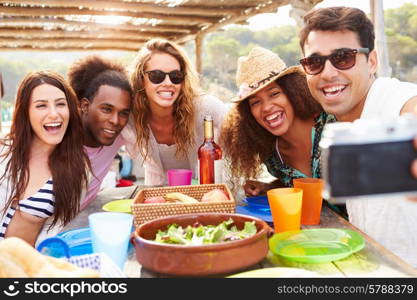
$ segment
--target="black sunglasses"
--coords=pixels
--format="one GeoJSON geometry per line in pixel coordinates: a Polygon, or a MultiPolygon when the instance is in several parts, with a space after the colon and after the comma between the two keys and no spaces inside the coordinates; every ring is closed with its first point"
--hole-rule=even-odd
{"type": "Polygon", "coordinates": [[[324,68],[327,58],[331,62],[334,67],[340,70],[346,70],[351,68],[355,65],[356,61],[356,54],[361,53],[368,54],[370,49],[366,48],[351,49],[347,48],[340,48],[342,49],[337,49],[331,54],[326,56],[314,55],[304,58],[299,61],[302,66],[307,74],[312,75],[316,75],[322,72],[324,68]]]}
{"type": "Polygon", "coordinates": [[[149,80],[154,84],[158,84],[164,81],[167,75],[169,76],[170,80],[173,84],[179,84],[184,81],[185,75],[183,72],[179,70],[175,70],[170,72],[164,72],[160,70],[150,70],[152,71],[147,71],[144,73],[148,74],[149,80]]]}

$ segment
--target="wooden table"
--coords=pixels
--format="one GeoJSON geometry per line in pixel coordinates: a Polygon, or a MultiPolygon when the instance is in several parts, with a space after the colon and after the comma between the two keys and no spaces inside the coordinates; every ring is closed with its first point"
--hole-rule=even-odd
{"type": "MultiPolygon", "coordinates": [[[[335,277],[417,277],[417,270],[389,251],[334,212],[327,205],[323,205],[320,224],[316,226],[303,226],[303,228],[345,228],[352,229],[360,233],[365,239],[366,243],[364,249],[344,259],[327,263],[315,264],[309,264],[293,262],[287,260],[279,257],[270,252],[265,259],[258,264],[250,267],[247,270],[272,267],[290,267],[299,268],[318,273],[320,276],[335,277]]],[[[119,199],[128,198],[133,192],[133,187],[109,189],[98,194],[97,198],[70,223],[63,229],[66,230],[88,226],[88,215],[94,212],[101,211],[104,204],[110,201],[119,199]]],[[[129,251],[128,260],[124,269],[125,274],[129,277],[153,278],[158,277],[167,277],[166,275],[158,274],[144,268],[137,262],[133,248],[129,251]]],[[[239,272],[246,271],[241,269],[239,272]]]]}

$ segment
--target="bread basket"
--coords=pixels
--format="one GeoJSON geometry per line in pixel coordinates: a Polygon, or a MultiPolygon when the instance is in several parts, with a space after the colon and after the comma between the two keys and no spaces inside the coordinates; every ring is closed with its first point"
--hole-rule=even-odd
{"type": "Polygon", "coordinates": [[[175,186],[152,188],[144,188],[139,191],[135,197],[132,206],[132,212],[134,216],[134,224],[137,226],[145,222],[153,220],[162,217],[175,215],[188,214],[205,213],[209,212],[216,213],[235,213],[236,204],[234,198],[226,184],[205,184],[203,185],[175,186]],[[174,202],[176,203],[143,203],[145,199],[149,197],[164,196],[168,193],[179,192],[192,197],[199,201],[200,201],[204,194],[214,189],[219,189],[225,192],[228,196],[229,200],[214,202],[184,203],[174,202]]]}

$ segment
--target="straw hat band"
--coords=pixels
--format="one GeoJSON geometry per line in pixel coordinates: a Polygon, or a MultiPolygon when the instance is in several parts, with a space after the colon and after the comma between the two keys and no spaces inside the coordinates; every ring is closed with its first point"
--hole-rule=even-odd
{"type": "Polygon", "coordinates": [[[248,85],[250,89],[255,89],[262,85],[266,84],[267,82],[271,81],[271,79],[279,75],[281,71],[276,71],[278,72],[272,71],[270,71],[268,76],[266,78],[262,79],[259,81],[248,85]]]}

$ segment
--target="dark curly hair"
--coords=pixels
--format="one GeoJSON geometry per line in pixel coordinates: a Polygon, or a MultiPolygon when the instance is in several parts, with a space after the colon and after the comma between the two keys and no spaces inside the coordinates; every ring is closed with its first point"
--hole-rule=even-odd
{"type": "MultiPolygon", "coordinates": [[[[220,143],[224,152],[226,163],[230,169],[231,183],[235,186],[242,177],[246,180],[255,178],[259,175],[263,162],[271,155],[275,145],[276,136],[272,134],[260,125],[252,115],[248,101],[244,100],[232,108],[223,124],[220,139],[220,143]]],[[[280,86],[292,105],[295,115],[303,120],[313,118],[322,111],[321,107],[312,96],[308,88],[305,75],[298,73],[292,73],[276,80],[276,83],[280,86]]]]}
{"type": "Polygon", "coordinates": [[[70,85],[74,90],[79,100],[86,98],[91,102],[102,85],[106,85],[119,88],[128,92],[131,98],[133,94],[132,90],[125,67],[123,65],[97,55],[91,55],[82,58],[72,64],[68,71],[68,77],[70,85]]]}

